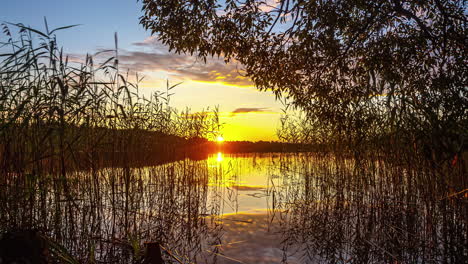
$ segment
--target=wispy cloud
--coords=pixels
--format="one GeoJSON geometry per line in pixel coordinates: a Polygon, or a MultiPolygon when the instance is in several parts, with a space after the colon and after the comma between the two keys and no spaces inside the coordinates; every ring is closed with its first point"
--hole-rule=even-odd
{"type": "MultiPolygon", "coordinates": [[[[152,36],[148,37],[140,42],[135,42],[131,44],[135,46],[149,47],[154,48],[159,47],[163,48],[165,46],[159,41],[158,40],[156,36],[152,36]]],[[[168,49],[166,48],[165,48],[166,50],[168,49]]]]}
{"type": "Polygon", "coordinates": [[[196,56],[192,56],[185,54],[176,54],[169,52],[165,46],[153,36],[148,38],[141,42],[136,42],[132,45],[142,50],[134,51],[126,51],[122,52],[119,58],[123,66],[133,71],[143,72],[154,71],[161,71],[167,73],[176,79],[197,81],[201,82],[218,83],[240,86],[251,86],[253,85],[249,78],[245,77],[245,72],[239,64],[232,62],[226,64],[223,58],[207,58],[206,62],[199,60],[196,56]]]}
{"type": "MultiPolygon", "coordinates": [[[[142,41],[132,43],[132,48],[124,50],[119,49],[119,63],[121,69],[127,69],[131,72],[145,73],[154,72],[160,72],[168,75],[171,81],[184,81],[188,80],[200,82],[213,83],[221,83],[227,85],[250,87],[254,86],[249,78],[245,76],[245,72],[240,64],[235,62],[225,63],[223,58],[207,58],[206,63],[195,56],[184,54],[176,54],[167,50],[169,49],[165,46],[153,36],[142,41]]],[[[109,57],[114,55],[111,49],[98,48],[94,58],[95,62],[103,62],[109,57]]],[[[86,56],[83,54],[69,54],[72,61],[79,63],[84,63],[86,56]]]]}
{"type": "Polygon", "coordinates": [[[271,113],[273,112],[268,109],[270,108],[266,108],[262,107],[260,108],[254,107],[251,107],[247,108],[237,108],[231,112],[231,116],[233,116],[239,114],[253,113],[264,112],[271,113]]]}

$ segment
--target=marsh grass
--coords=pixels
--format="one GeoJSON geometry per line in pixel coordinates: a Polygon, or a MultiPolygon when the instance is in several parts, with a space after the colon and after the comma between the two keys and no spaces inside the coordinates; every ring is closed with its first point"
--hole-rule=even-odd
{"type": "MultiPolygon", "coordinates": [[[[358,161],[351,157],[337,156],[333,154],[324,155],[307,153],[300,156],[282,156],[279,165],[284,182],[280,187],[273,190],[276,194],[271,212],[279,221],[280,229],[284,237],[283,246],[284,252],[292,252],[302,257],[303,261],[317,263],[465,263],[468,255],[467,245],[467,183],[459,180],[466,176],[456,169],[444,174],[447,179],[442,180],[431,167],[426,167],[424,163],[414,164],[397,164],[380,156],[371,157],[358,161]]],[[[286,253],[283,260],[287,260],[286,253]]]]}
{"type": "Polygon", "coordinates": [[[200,244],[197,240],[204,231],[201,217],[206,191],[206,176],[203,165],[187,160],[182,156],[180,162],[172,165],[142,170],[133,167],[137,164],[153,164],[159,160],[167,161],[172,159],[176,150],[182,151],[189,140],[214,137],[213,132],[220,130],[216,109],[212,112],[190,113],[189,109],[179,112],[169,105],[174,85],[167,84],[165,92],[155,92],[148,99],[139,93],[138,84],[142,79],[137,75],[133,77],[119,69],[117,41],[116,37],[114,55],[103,61],[87,54],[81,61],[71,60],[58,45],[56,32],[73,26],[49,30],[47,23],[45,32],[18,24],[2,24],[3,33],[0,48],[0,161],[1,232],[16,229],[39,229],[57,246],[51,248],[64,255],[70,254],[80,262],[94,263],[98,262],[119,263],[137,262],[142,260],[145,242],[158,242],[180,255],[192,260],[200,244]]]}

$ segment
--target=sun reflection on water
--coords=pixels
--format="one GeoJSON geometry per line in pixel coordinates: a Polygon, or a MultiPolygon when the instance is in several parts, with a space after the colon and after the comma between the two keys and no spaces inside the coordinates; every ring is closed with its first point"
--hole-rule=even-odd
{"type": "Polygon", "coordinates": [[[218,162],[222,162],[223,160],[223,153],[222,152],[218,152],[217,155],[216,161],[218,162]]]}

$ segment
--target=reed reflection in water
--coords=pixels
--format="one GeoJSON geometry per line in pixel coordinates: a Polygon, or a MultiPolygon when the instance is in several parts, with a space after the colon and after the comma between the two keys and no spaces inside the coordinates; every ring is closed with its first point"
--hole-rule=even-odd
{"type": "Polygon", "coordinates": [[[80,262],[137,263],[141,260],[144,252],[144,242],[159,242],[170,254],[165,254],[169,262],[175,257],[186,262],[209,262],[210,260],[197,258],[204,245],[214,244],[210,241],[217,238],[217,226],[208,227],[207,223],[219,215],[218,201],[208,201],[208,185],[209,177],[206,161],[184,160],[159,166],[139,168],[104,168],[94,171],[75,171],[67,175],[70,193],[66,193],[60,178],[51,177],[41,178],[11,173],[2,178],[0,194],[1,208],[0,218],[2,231],[29,228],[40,230],[53,240],[61,244],[80,262]]]}
{"type": "MultiPolygon", "coordinates": [[[[345,157],[307,153],[296,154],[265,154],[225,156],[222,162],[225,188],[235,196],[236,206],[223,216],[224,223],[223,230],[224,245],[221,252],[237,261],[248,263],[468,263],[468,234],[467,223],[468,219],[466,175],[463,167],[436,169],[416,164],[399,163],[377,156],[362,161],[345,157]]],[[[221,263],[236,263],[224,258],[221,263]]]]}
{"type": "Polygon", "coordinates": [[[467,232],[466,181],[450,181],[462,176],[460,171],[447,174],[450,178],[442,179],[433,170],[399,165],[380,159],[357,161],[347,158],[309,153],[293,154],[254,154],[232,155],[217,153],[202,161],[185,160],[151,167],[133,168],[104,168],[93,171],[76,171],[67,175],[72,187],[66,194],[59,178],[10,173],[2,178],[0,193],[1,210],[0,219],[3,231],[18,228],[37,228],[64,246],[70,253],[82,262],[97,261],[111,263],[139,263],[143,254],[144,242],[159,242],[167,250],[162,252],[168,263],[406,263],[467,263],[467,232]]]}

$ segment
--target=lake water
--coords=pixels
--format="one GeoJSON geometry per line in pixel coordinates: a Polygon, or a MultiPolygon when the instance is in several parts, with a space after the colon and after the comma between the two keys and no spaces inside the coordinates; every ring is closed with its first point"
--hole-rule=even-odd
{"type": "Polygon", "coordinates": [[[440,179],[429,170],[414,170],[379,158],[357,162],[351,159],[309,153],[291,154],[283,153],[227,155],[219,152],[202,161],[185,160],[151,167],[131,168],[110,168],[69,173],[65,189],[62,179],[29,179],[21,189],[16,185],[3,185],[0,196],[2,206],[0,218],[6,229],[17,227],[33,227],[44,232],[67,248],[70,253],[83,261],[92,259],[110,263],[135,263],[143,255],[145,242],[159,242],[168,263],[422,263],[466,263],[468,254],[467,243],[467,200],[464,183],[440,179]]]}

